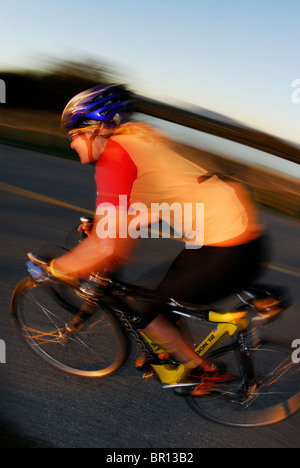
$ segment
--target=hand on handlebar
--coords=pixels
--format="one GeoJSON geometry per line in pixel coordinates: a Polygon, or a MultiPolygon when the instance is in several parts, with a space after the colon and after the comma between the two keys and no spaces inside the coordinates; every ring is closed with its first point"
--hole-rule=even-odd
{"type": "Polygon", "coordinates": [[[61,281],[69,284],[74,286],[78,286],[79,282],[77,278],[73,276],[68,275],[62,272],[61,272],[54,268],[54,264],[55,258],[54,258],[45,266],[43,268],[47,273],[48,275],[61,281]]]}
{"type": "Polygon", "coordinates": [[[53,268],[54,259],[47,263],[36,256],[30,253],[28,255],[29,260],[26,264],[28,272],[32,278],[38,281],[42,281],[48,279],[54,278],[67,283],[73,286],[78,286],[79,282],[78,279],[72,276],[66,275],[59,272],[53,268]]]}
{"type": "Polygon", "coordinates": [[[82,224],[79,225],[78,230],[78,231],[82,233],[83,237],[88,237],[91,233],[93,226],[93,218],[91,218],[81,217],[80,219],[82,224]]]}
{"type": "Polygon", "coordinates": [[[45,276],[42,267],[39,265],[35,265],[31,260],[27,262],[26,263],[27,270],[30,275],[32,278],[37,280],[42,278],[45,276]]]}

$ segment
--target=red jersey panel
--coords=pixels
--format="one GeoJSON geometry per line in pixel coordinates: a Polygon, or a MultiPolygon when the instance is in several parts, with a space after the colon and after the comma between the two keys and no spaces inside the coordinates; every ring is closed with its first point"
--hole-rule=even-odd
{"type": "Polygon", "coordinates": [[[101,155],[96,164],[96,169],[95,178],[97,190],[96,207],[102,203],[109,203],[115,206],[119,205],[119,195],[127,195],[128,207],[130,203],[130,196],[133,184],[137,176],[137,168],[126,150],[117,142],[109,139],[101,155]]]}

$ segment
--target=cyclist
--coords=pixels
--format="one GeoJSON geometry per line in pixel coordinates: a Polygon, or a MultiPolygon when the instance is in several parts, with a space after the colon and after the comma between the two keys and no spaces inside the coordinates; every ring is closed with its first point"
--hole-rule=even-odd
{"type": "Polygon", "coordinates": [[[255,211],[242,186],[227,183],[179,154],[168,139],[146,124],[131,120],[134,101],[133,95],[122,85],[95,86],[75,96],[67,105],[62,115],[62,126],[68,133],[72,148],[77,152],[82,164],[91,163],[95,165],[95,178],[97,190],[94,224],[92,231],[88,230],[88,236],[75,249],[51,262],[51,273],[57,276],[63,275],[81,277],[104,266],[113,270],[122,260],[126,264],[136,243],[120,223],[126,213],[126,228],[130,223],[132,209],[137,203],[148,208],[146,220],[139,217],[139,228],[161,217],[159,208],[154,214],[150,207],[163,203],[176,209],[201,203],[204,208],[200,222],[196,219],[197,213],[193,208],[186,216],[184,226],[179,226],[178,219],[175,215],[170,217],[170,224],[181,233],[186,246],[174,261],[169,270],[155,291],[155,301],[124,299],[124,308],[140,317],[138,327],[144,331],[148,337],[193,371],[194,376],[210,375],[216,380],[222,373],[215,364],[201,358],[185,340],[177,328],[165,317],[163,304],[168,296],[190,302],[208,303],[230,294],[257,277],[264,254],[264,237],[262,227],[257,223],[255,211]],[[104,235],[99,227],[109,224],[111,218],[107,218],[107,208],[114,206],[114,217],[113,235],[104,235]]]}

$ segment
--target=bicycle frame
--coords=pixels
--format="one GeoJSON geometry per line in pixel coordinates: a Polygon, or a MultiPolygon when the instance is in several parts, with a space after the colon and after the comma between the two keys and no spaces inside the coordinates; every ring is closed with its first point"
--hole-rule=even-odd
{"type": "MultiPolygon", "coordinates": [[[[169,313],[209,323],[216,324],[216,326],[201,343],[194,347],[196,353],[202,357],[219,348],[221,343],[230,335],[234,338],[234,347],[240,351],[237,357],[239,365],[243,372],[245,385],[251,384],[255,378],[252,360],[245,339],[245,332],[253,321],[250,308],[255,309],[256,314],[262,309],[263,321],[259,316],[258,323],[263,323],[267,320],[272,320],[281,313],[289,302],[285,291],[276,292],[275,297],[263,290],[262,298],[251,293],[248,300],[241,300],[242,304],[239,309],[215,311],[198,305],[181,303],[171,298],[166,304],[169,313]]],[[[82,305],[66,328],[66,334],[78,330],[87,318],[93,314],[95,304],[110,311],[119,321],[125,332],[129,334],[149,359],[150,364],[164,386],[175,386],[181,382],[190,371],[189,367],[174,360],[161,355],[167,355],[166,351],[160,348],[147,337],[145,333],[136,326],[134,318],[127,314],[117,299],[128,295],[132,296],[136,295],[148,297],[150,293],[140,288],[129,287],[122,283],[116,283],[98,274],[90,276],[89,281],[82,283],[79,289],[74,288],[76,293],[85,300],[82,305]]],[[[43,277],[41,281],[50,280],[43,277]]]]}
{"type": "MultiPolygon", "coordinates": [[[[220,345],[228,335],[232,336],[232,335],[245,329],[246,329],[249,323],[245,318],[248,312],[227,313],[222,314],[211,312],[210,315],[209,322],[218,323],[216,328],[212,331],[209,334],[200,344],[195,347],[195,351],[199,356],[203,357],[210,351],[220,346],[220,345]]],[[[168,364],[162,364],[160,365],[152,365],[153,368],[163,384],[174,385],[183,379],[191,370],[183,364],[181,364],[177,367],[172,367],[168,364]]],[[[150,341],[149,343],[153,350],[153,348],[150,341]]]]}
{"type": "MultiPolygon", "coordinates": [[[[189,404],[196,413],[212,421],[235,427],[255,427],[279,422],[300,408],[299,382],[294,380],[295,368],[291,359],[291,352],[288,345],[283,346],[274,341],[261,339],[257,330],[279,317],[283,311],[291,305],[291,298],[288,289],[269,285],[251,285],[236,292],[234,296],[213,305],[190,304],[173,298],[166,300],[166,315],[171,314],[171,322],[176,323],[182,315],[190,323],[205,322],[212,329],[204,339],[198,340],[193,349],[198,355],[214,362],[226,371],[226,379],[206,390],[204,377],[204,394],[195,379],[191,379],[189,366],[180,363],[166,351],[151,341],[139,327],[140,317],[132,315],[132,310],[123,299],[136,297],[148,301],[153,300],[153,292],[113,280],[99,274],[94,275],[82,282],[66,282],[43,273],[30,268],[30,278],[23,279],[16,288],[11,300],[11,308],[14,322],[18,331],[33,351],[60,370],[84,377],[103,377],[117,371],[125,363],[130,351],[130,337],[134,340],[148,358],[145,377],[155,375],[166,389],[172,388],[175,394],[186,397],[189,404]],[[44,350],[45,334],[47,344],[56,343],[53,352],[51,344],[49,354],[44,350]],[[39,329],[40,309],[44,312],[41,322],[39,329]],[[82,349],[88,351],[86,358],[82,356],[82,349]],[[103,344],[98,338],[103,330],[103,344]],[[43,295],[43,288],[47,289],[49,294],[43,295]],[[32,311],[32,303],[39,305],[32,311]],[[61,316],[57,307],[64,309],[61,316]],[[225,302],[227,309],[219,308],[225,302]],[[34,328],[30,328],[32,316],[34,328]],[[95,312],[95,318],[89,323],[95,312]],[[37,287],[37,294],[32,293],[37,287]],[[76,333],[83,335],[76,338],[76,333]],[[69,346],[66,350],[60,348],[69,346]],[[49,319],[51,324],[49,332],[49,319]]],[[[43,262],[29,254],[38,266],[43,262]]]]}
{"type": "MultiPolygon", "coordinates": [[[[125,314],[121,310],[113,308],[114,313],[116,314],[128,333],[129,333],[137,344],[150,359],[150,364],[162,383],[167,386],[171,386],[180,382],[190,372],[190,368],[183,364],[174,363],[171,360],[161,361],[158,356],[167,352],[149,339],[144,332],[138,329],[127,319],[125,314]]],[[[217,324],[216,328],[210,332],[208,336],[199,344],[195,348],[195,352],[202,357],[218,347],[227,337],[243,331],[247,328],[250,322],[247,318],[248,311],[227,311],[223,313],[209,311],[207,319],[195,317],[196,319],[207,322],[217,324]]],[[[188,312],[181,311],[179,312],[175,309],[171,311],[173,314],[184,315],[192,317],[188,312]]]]}

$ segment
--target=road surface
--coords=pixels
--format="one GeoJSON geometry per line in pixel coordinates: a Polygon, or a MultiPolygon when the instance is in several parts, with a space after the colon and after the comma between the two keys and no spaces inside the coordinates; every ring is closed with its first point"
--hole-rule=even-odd
{"type": "MultiPolygon", "coordinates": [[[[136,354],[135,348],[127,364],[116,374],[102,380],[87,380],[65,374],[47,365],[30,351],[17,335],[9,315],[10,298],[16,284],[26,275],[25,264],[26,252],[39,250],[44,244],[55,242],[62,243],[70,230],[77,222],[83,210],[93,210],[94,194],[93,167],[83,167],[79,163],[11,147],[0,145],[1,266],[0,273],[0,338],[6,344],[6,363],[0,363],[0,447],[107,448],[111,449],[126,448],[171,449],[239,447],[246,448],[257,448],[300,447],[300,412],[275,426],[252,429],[227,428],[207,421],[194,414],[185,401],[162,389],[155,379],[144,381],[133,365],[136,354]]],[[[288,285],[294,296],[294,304],[279,322],[268,328],[268,333],[284,338],[291,343],[295,339],[300,339],[299,236],[299,222],[268,213],[261,213],[273,237],[273,255],[271,268],[267,271],[263,280],[288,285]]],[[[133,265],[125,274],[134,281],[155,283],[175,254],[173,247],[161,249],[156,242],[144,255],[143,261],[133,265]],[[159,260],[160,268],[153,271],[152,258],[159,260]]]]}

